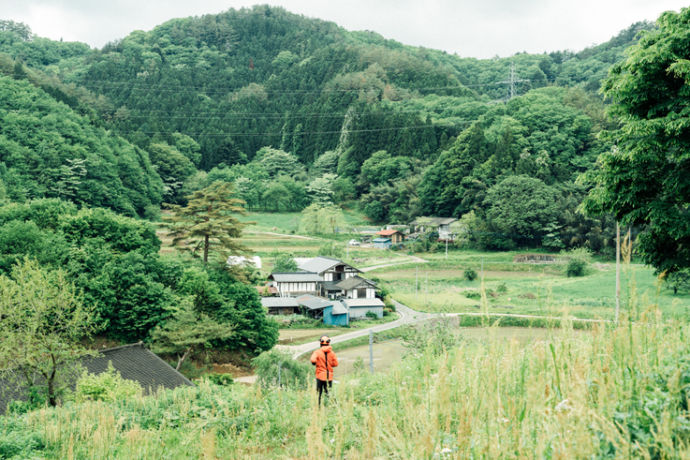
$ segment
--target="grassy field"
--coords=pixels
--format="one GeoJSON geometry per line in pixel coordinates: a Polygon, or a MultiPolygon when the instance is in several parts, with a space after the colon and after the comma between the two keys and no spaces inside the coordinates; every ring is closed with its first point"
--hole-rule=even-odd
{"type": "MultiPolygon", "coordinates": [[[[464,270],[470,268],[481,274],[483,265],[484,283],[490,312],[544,315],[560,315],[563,309],[578,317],[611,319],[615,304],[615,265],[599,263],[592,265],[586,276],[569,278],[564,275],[564,267],[560,265],[535,265],[512,262],[515,252],[495,253],[481,253],[473,251],[451,251],[447,260],[443,254],[418,254],[429,262],[425,264],[401,265],[376,270],[368,274],[385,282],[395,299],[417,310],[433,312],[476,312],[480,310],[481,280],[467,281],[464,277],[464,270]]],[[[656,303],[668,315],[681,318],[690,318],[690,294],[673,296],[670,290],[659,284],[651,268],[637,264],[625,265],[622,271],[621,308],[626,311],[633,304],[632,300],[639,299],[645,304],[656,303]]]]}
{"type": "Polygon", "coordinates": [[[312,385],[304,389],[265,389],[240,385],[218,386],[207,383],[160,393],[157,397],[129,397],[110,402],[88,402],[0,417],[0,452],[8,458],[107,458],[130,459],[247,458],[354,459],[390,458],[411,459],[510,458],[687,458],[690,447],[688,401],[690,381],[690,325],[660,321],[661,315],[653,314],[643,321],[614,328],[598,327],[589,333],[577,333],[569,328],[544,332],[547,338],[526,343],[501,337],[502,329],[482,329],[483,340],[443,350],[433,345],[444,338],[429,336],[428,346],[417,348],[403,361],[392,363],[387,373],[358,372],[342,378],[326,407],[318,407],[312,385]]]}

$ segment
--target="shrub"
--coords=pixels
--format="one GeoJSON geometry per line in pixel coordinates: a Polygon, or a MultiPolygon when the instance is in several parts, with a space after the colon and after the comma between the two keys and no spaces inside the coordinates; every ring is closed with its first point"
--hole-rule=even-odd
{"type": "Polygon", "coordinates": [[[569,277],[579,277],[585,275],[585,271],[587,264],[584,260],[572,259],[568,263],[566,269],[566,275],[569,277]]]}
{"type": "Polygon", "coordinates": [[[81,378],[77,381],[75,393],[75,397],[76,401],[81,402],[88,400],[111,402],[119,400],[126,399],[142,394],[142,389],[138,382],[122,378],[119,372],[114,369],[110,362],[107,371],[98,375],[94,374],[84,373],[81,378]]]}
{"type": "Polygon", "coordinates": [[[368,318],[373,319],[377,319],[378,317],[379,316],[375,313],[371,311],[369,311],[364,315],[368,318]]]}
{"type": "Polygon", "coordinates": [[[591,252],[584,248],[578,248],[565,252],[560,253],[568,258],[568,263],[566,267],[566,275],[569,277],[575,277],[584,276],[587,271],[587,267],[591,260],[591,252]]]}
{"type": "Polygon", "coordinates": [[[502,283],[498,285],[496,290],[497,290],[498,293],[503,294],[507,292],[507,287],[505,283],[502,283]]]}
{"type": "Polygon", "coordinates": [[[214,373],[210,373],[203,376],[207,379],[212,383],[217,385],[224,386],[232,385],[234,382],[233,377],[228,374],[214,373]]]}
{"type": "Polygon", "coordinates": [[[262,353],[252,360],[252,364],[258,377],[257,383],[265,388],[274,387],[301,388],[305,388],[311,371],[311,366],[305,363],[293,360],[290,353],[273,349],[262,353]]]}
{"type": "Polygon", "coordinates": [[[464,278],[468,281],[473,281],[477,278],[477,274],[476,271],[470,268],[464,270],[464,278]]]}

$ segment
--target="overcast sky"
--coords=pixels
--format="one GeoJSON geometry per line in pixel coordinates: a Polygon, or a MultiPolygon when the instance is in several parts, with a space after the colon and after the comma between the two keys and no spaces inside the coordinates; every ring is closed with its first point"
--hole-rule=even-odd
{"type": "Polygon", "coordinates": [[[669,0],[265,0],[256,2],[237,0],[0,0],[0,19],[10,19],[28,24],[36,35],[50,38],[85,42],[95,47],[101,47],[107,42],[124,37],[133,30],[148,30],[174,17],[197,16],[260,3],[283,6],[289,11],[311,17],[332,21],[349,30],[371,30],[406,44],[445,50],[466,57],[490,58],[497,55],[504,57],[523,51],[534,53],[567,49],[576,51],[605,41],[634,22],[645,20],[655,20],[661,12],[688,6],[689,1],[669,0]]]}

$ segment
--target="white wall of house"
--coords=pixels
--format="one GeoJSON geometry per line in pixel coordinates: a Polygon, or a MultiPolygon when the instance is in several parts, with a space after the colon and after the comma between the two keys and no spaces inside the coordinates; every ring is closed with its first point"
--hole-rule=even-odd
{"type": "Polygon", "coordinates": [[[292,296],[299,294],[304,294],[308,293],[317,295],[317,288],[315,282],[276,282],[276,287],[279,292],[281,297],[292,296]]]}
{"type": "Polygon", "coordinates": [[[357,288],[346,291],[346,298],[350,298],[354,299],[359,298],[364,298],[371,299],[375,298],[375,289],[373,288],[367,287],[366,289],[365,296],[360,297],[357,288]]]}

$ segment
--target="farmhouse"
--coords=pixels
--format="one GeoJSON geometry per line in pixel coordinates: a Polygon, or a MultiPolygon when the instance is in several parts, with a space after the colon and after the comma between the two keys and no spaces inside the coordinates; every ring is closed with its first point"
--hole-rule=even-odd
{"type": "Polygon", "coordinates": [[[322,277],[324,281],[339,281],[354,276],[361,271],[337,259],[319,256],[307,259],[295,259],[297,263],[299,270],[315,273],[322,277]]]}
{"type": "Polygon", "coordinates": [[[348,325],[350,318],[363,318],[370,311],[379,317],[383,316],[383,302],[376,298],[376,283],[359,276],[361,271],[337,259],[325,257],[316,257],[309,259],[295,259],[301,272],[285,273],[272,273],[268,278],[268,288],[277,293],[279,297],[263,297],[261,301],[269,314],[292,314],[300,312],[314,318],[323,318],[324,323],[330,325],[348,325]],[[353,305],[355,315],[351,315],[349,305],[353,305]],[[348,305],[347,300],[359,300],[348,305]]]}
{"type": "Polygon", "coordinates": [[[451,230],[450,225],[458,220],[457,218],[449,217],[420,217],[410,223],[411,228],[413,228],[415,232],[419,232],[423,233],[432,231],[436,231],[438,234],[438,239],[442,241],[454,241],[454,235],[451,230]]]}

